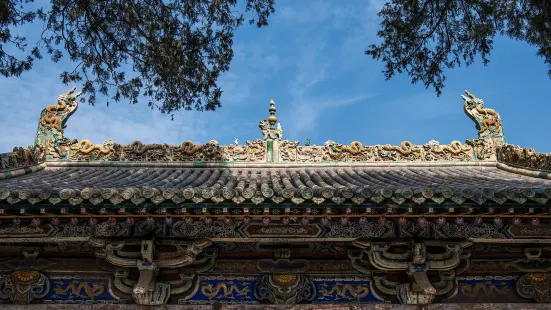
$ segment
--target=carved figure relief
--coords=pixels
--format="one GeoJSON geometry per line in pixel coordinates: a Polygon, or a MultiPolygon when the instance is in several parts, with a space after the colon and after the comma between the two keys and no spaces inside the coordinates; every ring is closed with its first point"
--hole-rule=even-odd
{"type": "Polygon", "coordinates": [[[24,148],[20,147],[15,147],[12,152],[0,154],[0,170],[8,170],[23,167],[29,166],[44,161],[44,152],[41,145],[36,145],[38,146],[24,148]]]}
{"type": "Polygon", "coordinates": [[[44,151],[46,156],[50,156],[54,158],[65,158],[68,145],[70,145],[70,140],[64,136],[64,130],[66,126],[66,122],[71,115],[75,112],[78,107],[78,99],[80,93],[73,94],[76,89],[76,86],[66,93],[59,96],[56,104],[46,107],[41,113],[34,145],[35,147],[40,146],[44,151]]]}
{"type": "Polygon", "coordinates": [[[277,117],[275,115],[276,111],[275,104],[274,100],[270,100],[270,106],[269,111],[270,115],[267,120],[263,120],[259,122],[259,127],[263,136],[263,140],[274,140],[281,141],[283,134],[281,126],[277,121],[277,117]],[[277,127],[275,126],[277,122],[277,127]]]}
{"type": "MultiPolygon", "coordinates": [[[[237,145],[221,146],[214,140],[204,145],[195,145],[190,141],[186,141],[180,146],[173,146],[162,144],[155,144],[145,145],[138,141],[128,145],[119,145],[110,140],[105,141],[103,145],[93,145],[86,139],[71,145],[71,159],[76,160],[143,161],[205,161],[209,162],[224,161],[247,162],[265,162],[267,151],[265,141],[259,139],[254,141],[246,141],[246,145],[237,145]]],[[[365,146],[356,140],[349,145],[339,144],[333,141],[328,141],[322,146],[300,146],[298,141],[283,140],[279,146],[280,154],[280,161],[301,163],[326,161],[331,162],[406,161],[433,161],[442,160],[467,161],[473,159],[472,148],[457,141],[453,141],[450,145],[441,145],[436,141],[431,141],[425,145],[414,145],[407,140],[398,146],[387,145],[365,146]]]]}
{"type": "Polygon", "coordinates": [[[273,128],[267,120],[263,120],[259,122],[259,127],[263,136],[263,140],[271,139],[274,140],[281,140],[282,138],[282,131],[279,126],[279,129],[273,128]]]}
{"type": "Polygon", "coordinates": [[[113,140],[106,140],[102,145],[98,144],[94,145],[88,140],[82,140],[76,143],[75,143],[70,146],[70,158],[74,160],[80,160],[84,159],[91,160],[106,160],[110,158],[113,152],[113,148],[115,144],[113,140]]]}
{"type": "Polygon", "coordinates": [[[551,170],[551,154],[540,153],[536,152],[533,148],[521,148],[523,147],[507,144],[506,144],[498,148],[497,156],[499,161],[518,166],[535,169],[542,170],[551,170]]]}
{"type": "Polygon", "coordinates": [[[349,162],[390,161],[431,161],[444,160],[467,161],[473,159],[471,147],[463,144],[458,141],[454,141],[449,145],[440,145],[439,142],[433,140],[424,145],[414,145],[408,141],[402,142],[399,146],[385,145],[365,146],[357,140],[348,145],[340,144],[330,140],[326,142],[323,146],[300,146],[298,141],[292,141],[284,140],[281,144],[281,160],[284,162],[319,162],[323,161],[338,162],[342,161],[349,162]]]}
{"type": "Polygon", "coordinates": [[[464,160],[464,161],[473,159],[472,150],[471,146],[465,145],[458,141],[453,141],[448,145],[441,145],[438,141],[432,140],[423,146],[424,152],[423,151],[425,161],[448,160],[464,160]]]}
{"type": "Polygon", "coordinates": [[[494,109],[484,108],[484,101],[465,90],[466,96],[462,95],[464,102],[464,109],[467,115],[476,123],[476,127],[478,131],[478,137],[472,140],[467,140],[466,143],[471,146],[472,146],[478,159],[482,160],[487,159],[495,159],[496,152],[495,147],[505,145],[505,140],[501,120],[499,115],[494,109]]]}

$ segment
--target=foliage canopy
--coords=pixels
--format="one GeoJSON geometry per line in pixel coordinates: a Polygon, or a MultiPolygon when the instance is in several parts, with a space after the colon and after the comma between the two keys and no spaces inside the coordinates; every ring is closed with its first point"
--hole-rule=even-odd
{"type": "MultiPolygon", "coordinates": [[[[219,107],[222,91],[218,85],[218,79],[221,73],[228,70],[234,54],[232,50],[234,31],[245,22],[245,13],[250,15],[249,23],[262,27],[267,25],[270,14],[274,13],[275,0],[243,0],[243,8],[234,0],[52,0],[48,7],[37,7],[32,0],[0,0],[0,74],[5,77],[18,76],[32,68],[35,61],[47,55],[56,62],[66,55],[75,63],[74,70],[62,72],[61,78],[64,83],[83,82],[83,91],[89,103],[94,104],[98,92],[119,102],[123,97],[135,104],[141,94],[149,98],[149,105],[158,107],[162,113],[171,113],[181,109],[214,110],[219,107]],[[43,30],[36,44],[28,46],[28,38],[13,31],[16,27],[35,22],[44,22],[43,30]]],[[[381,27],[377,34],[382,40],[379,44],[371,44],[365,53],[385,64],[384,74],[387,79],[404,72],[410,76],[413,83],[422,82],[427,88],[432,86],[440,96],[445,80],[444,70],[463,65],[469,66],[479,57],[487,65],[496,35],[503,35],[532,44],[548,66],[551,78],[551,0],[388,0],[378,15],[382,18],[381,27]]]]}
{"type": "Polygon", "coordinates": [[[502,35],[525,42],[538,48],[537,55],[543,57],[545,62],[549,67],[548,73],[551,78],[551,1],[540,0],[389,0],[378,14],[382,19],[381,28],[377,34],[382,40],[381,44],[372,44],[365,53],[385,64],[384,74],[388,80],[398,73],[407,73],[412,79],[412,83],[422,82],[428,89],[431,85],[440,96],[445,80],[444,69],[462,65],[470,66],[479,55],[485,65],[489,62],[488,56],[492,50],[495,36],[502,35]]]}
{"type": "Polygon", "coordinates": [[[236,0],[54,0],[47,8],[39,8],[28,0],[0,0],[0,74],[6,77],[17,76],[32,69],[34,61],[48,54],[55,63],[67,54],[76,65],[74,70],[61,73],[63,83],[83,82],[82,94],[87,94],[88,102],[94,104],[98,92],[118,101],[125,97],[135,104],[141,94],[150,98],[149,105],[156,106],[164,113],[170,113],[181,109],[214,110],[220,106],[221,89],[216,82],[220,74],[228,69],[233,56],[232,49],[234,30],[245,22],[244,13],[250,15],[249,23],[262,27],[267,25],[268,18],[274,11],[274,0],[243,0],[244,7],[239,7],[236,0]],[[15,27],[41,21],[45,24],[37,44],[29,47],[27,36],[14,34],[15,27]],[[124,72],[134,72],[132,76],[124,72]]]}

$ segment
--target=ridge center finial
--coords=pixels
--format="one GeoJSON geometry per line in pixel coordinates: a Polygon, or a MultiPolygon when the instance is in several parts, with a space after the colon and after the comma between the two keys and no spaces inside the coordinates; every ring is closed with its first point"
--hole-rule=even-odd
{"type": "Polygon", "coordinates": [[[270,106],[269,111],[270,115],[268,118],[268,122],[270,123],[270,127],[271,129],[275,129],[275,125],[277,122],[277,118],[275,115],[276,111],[275,104],[274,100],[270,100],[270,106]]]}

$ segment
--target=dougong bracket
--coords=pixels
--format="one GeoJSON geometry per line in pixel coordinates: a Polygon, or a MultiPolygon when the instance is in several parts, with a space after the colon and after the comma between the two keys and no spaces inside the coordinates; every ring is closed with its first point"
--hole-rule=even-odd
{"type": "Polygon", "coordinates": [[[211,240],[197,240],[193,242],[165,240],[167,241],[140,240],[111,241],[100,239],[91,240],[93,245],[100,248],[96,253],[97,258],[103,258],[116,267],[123,267],[115,269],[115,287],[124,293],[131,293],[137,305],[161,305],[166,304],[170,297],[172,289],[176,292],[181,293],[183,288],[191,287],[184,279],[178,283],[170,283],[158,282],[157,278],[161,268],[174,269],[191,265],[197,261],[195,257],[211,244],[211,240]],[[129,268],[137,268],[139,272],[139,279],[135,282],[128,279],[129,272],[129,268]],[[140,244],[140,252],[136,253],[122,250],[127,245],[137,245],[140,244]],[[166,247],[172,247],[174,250],[167,252],[157,251],[155,247],[157,243],[166,247]]]}
{"type": "Polygon", "coordinates": [[[358,250],[351,250],[348,254],[354,268],[362,273],[375,275],[374,282],[375,286],[382,292],[389,295],[395,294],[398,300],[403,304],[430,304],[436,296],[442,296],[452,291],[456,284],[455,277],[456,271],[460,273],[464,268],[464,261],[469,259],[466,249],[472,245],[470,242],[445,242],[434,240],[427,240],[420,242],[406,242],[402,241],[386,242],[374,242],[368,239],[357,239],[353,241],[353,245],[359,248],[358,250]],[[386,280],[384,276],[376,275],[375,270],[386,272],[405,272],[409,277],[409,283],[399,283],[386,280]],[[441,280],[431,282],[427,275],[427,271],[437,271],[441,280]],[[368,258],[372,268],[368,268],[360,262],[364,253],[368,258]],[[427,251],[429,246],[435,248],[440,248],[435,254],[427,251]],[[400,254],[396,253],[393,249],[400,248],[400,254]]]}

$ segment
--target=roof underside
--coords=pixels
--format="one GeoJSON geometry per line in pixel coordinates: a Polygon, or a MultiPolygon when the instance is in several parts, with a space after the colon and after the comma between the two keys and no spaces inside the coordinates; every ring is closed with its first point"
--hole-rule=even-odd
{"type": "Polygon", "coordinates": [[[166,168],[140,167],[48,167],[41,171],[0,181],[0,199],[7,199],[15,195],[19,197],[15,202],[36,197],[48,199],[51,195],[65,199],[76,198],[89,199],[96,196],[129,200],[138,196],[150,199],[156,197],[177,202],[198,198],[219,202],[237,198],[252,201],[256,198],[311,199],[321,198],[328,199],[368,199],[381,203],[387,198],[399,204],[418,197],[441,202],[446,199],[456,202],[455,197],[463,201],[483,202],[489,199],[502,204],[509,199],[519,202],[534,200],[544,204],[551,195],[551,180],[529,177],[508,172],[495,167],[475,166],[453,166],[449,167],[334,167],[312,168],[166,168]]]}

